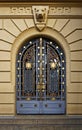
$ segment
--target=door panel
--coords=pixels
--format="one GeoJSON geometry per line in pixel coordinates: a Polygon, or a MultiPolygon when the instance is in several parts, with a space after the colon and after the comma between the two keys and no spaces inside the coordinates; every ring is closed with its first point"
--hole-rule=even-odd
{"type": "Polygon", "coordinates": [[[64,114],[65,112],[65,102],[63,101],[51,101],[47,100],[49,101],[28,101],[30,102],[24,101],[17,101],[17,113],[20,114],[64,114]]]}
{"type": "Polygon", "coordinates": [[[43,37],[38,37],[31,40],[32,41],[27,41],[20,49],[17,56],[16,73],[16,81],[17,99],[17,113],[20,114],[64,114],[65,112],[65,89],[66,84],[65,65],[65,57],[64,53],[62,49],[57,43],[50,39],[43,37]]]}

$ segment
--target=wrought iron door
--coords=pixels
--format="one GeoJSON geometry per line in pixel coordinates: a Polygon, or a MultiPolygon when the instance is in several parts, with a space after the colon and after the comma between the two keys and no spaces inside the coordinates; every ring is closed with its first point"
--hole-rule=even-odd
{"type": "Polygon", "coordinates": [[[65,112],[65,89],[66,85],[65,66],[65,56],[63,51],[61,47],[54,41],[48,38],[42,37],[38,37],[26,42],[20,49],[17,56],[16,71],[16,81],[17,99],[17,113],[20,114],[64,114],[65,112]]]}

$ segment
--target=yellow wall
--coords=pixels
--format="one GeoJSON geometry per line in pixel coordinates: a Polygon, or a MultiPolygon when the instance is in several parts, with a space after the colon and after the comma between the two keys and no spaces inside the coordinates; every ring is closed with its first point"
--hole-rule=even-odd
{"type": "MultiPolygon", "coordinates": [[[[36,29],[33,19],[33,15],[31,9],[32,5],[24,5],[24,7],[28,6],[29,8],[29,14],[28,11],[26,16],[25,11],[21,13],[18,9],[17,5],[16,4],[12,5],[15,6],[16,12],[12,12],[12,7],[11,9],[12,4],[10,4],[6,6],[6,4],[2,4],[0,8],[0,115],[14,115],[16,114],[15,93],[16,95],[15,86],[15,62],[16,54],[18,49],[24,41],[25,40],[31,36],[33,36],[43,34],[49,35],[51,36],[59,42],[63,47],[65,51],[67,60],[66,61],[66,75],[67,79],[66,88],[67,100],[66,102],[67,106],[66,108],[67,114],[82,114],[82,9],[79,5],[77,8],[77,5],[73,7],[71,7],[71,12],[62,12],[58,12],[58,7],[59,9],[60,5],[56,5],[57,8],[54,10],[56,10],[55,15],[49,14],[45,29],[41,32],[36,29]]],[[[19,7],[23,6],[23,4],[18,4],[19,7]]],[[[54,7],[50,3],[50,7],[54,7]]],[[[61,9],[65,11],[62,7],[61,5],[61,9]]]]}

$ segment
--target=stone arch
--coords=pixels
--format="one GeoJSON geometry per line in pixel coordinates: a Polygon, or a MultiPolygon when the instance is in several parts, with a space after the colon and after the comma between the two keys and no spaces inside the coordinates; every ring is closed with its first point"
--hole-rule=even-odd
{"type": "MultiPolygon", "coordinates": [[[[23,31],[15,40],[12,47],[11,52],[11,78],[12,88],[13,86],[15,93],[16,91],[15,87],[16,83],[16,78],[15,80],[16,76],[16,68],[15,70],[16,66],[15,68],[16,64],[16,56],[20,47],[22,46],[25,41],[33,37],[43,35],[49,37],[50,37],[56,41],[57,41],[58,45],[59,43],[60,45],[63,49],[66,57],[66,105],[67,103],[67,94],[68,88],[70,85],[70,51],[69,46],[67,42],[63,36],[58,32],[57,31],[50,28],[47,28],[45,29],[41,32],[38,31],[34,28],[30,28],[30,29],[23,31]]],[[[66,107],[66,114],[67,112],[67,105],[66,107]]],[[[16,99],[16,96],[15,97],[16,99]]]]}

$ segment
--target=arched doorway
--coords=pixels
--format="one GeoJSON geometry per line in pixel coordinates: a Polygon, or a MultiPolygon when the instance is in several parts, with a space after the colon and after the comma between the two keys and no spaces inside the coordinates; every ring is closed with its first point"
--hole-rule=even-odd
{"type": "Polygon", "coordinates": [[[16,86],[17,96],[16,101],[17,99],[17,113],[20,114],[63,114],[65,113],[66,89],[66,62],[65,55],[63,50],[55,41],[50,38],[39,36],[26,41],[19,50],[17,55],[16,66],[16,86]]]}

